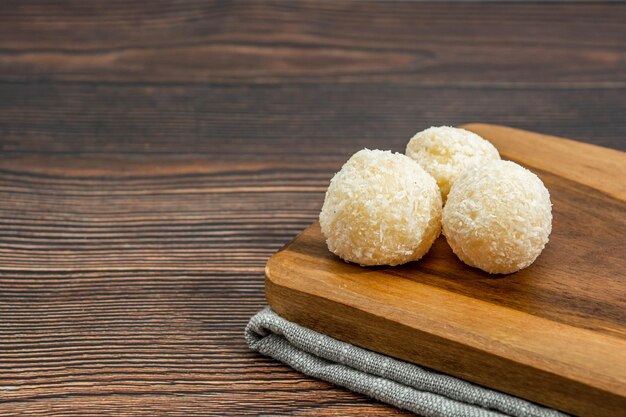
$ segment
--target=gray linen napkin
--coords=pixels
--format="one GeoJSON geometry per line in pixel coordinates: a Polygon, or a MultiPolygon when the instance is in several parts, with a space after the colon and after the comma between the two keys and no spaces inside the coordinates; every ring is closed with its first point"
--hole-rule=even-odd
{"type": "Polygon", "coordinates": [[[251,349],[278,360],[307,375],[327,381],[421,415],[425,417],[562,417],[567,415],[557,411],[543,407],[519,398],[485,388],[468,382],[342,342],[286,320],[267,307],[252,317],[245,330],[246,341],[251,349]]]}

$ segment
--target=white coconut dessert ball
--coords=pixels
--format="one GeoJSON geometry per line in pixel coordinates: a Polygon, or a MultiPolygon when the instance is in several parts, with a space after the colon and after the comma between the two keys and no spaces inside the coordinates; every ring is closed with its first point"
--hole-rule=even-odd
{"type": "Polygon", "coordinates": [[[500,274],[512,273],[531,265],[543,250],[549,239],[552,227],[552,206],[549,193],[541,180],[532,172],[511,161],[493,161],[484,166],[471,168],[458,177],[452,187],[443,211],[443,232],[455,254],[466,264],[479,268],[489,273],[500,274]]]}
{"type": "Polygon", "coordinates": [[[354,154],[331,180],[319,218],[322,232],[325,237],[329,250],[343,259],[363,266],[384,265],[396,265],[420,259],[429,249],[440,233],[441,227],[442,201],[435,180],[417,163],[405,155],[388,151],[364,149],[354,154]]]}
{"type": "Polygon", "coordinates": [[[500,159],[498,151],[491,143],[474,133],[463,129],[445,126],[431,127],[416,134],[409,142],[406,149],[406,154],[420,163],[424,169],[434,177],[440,189],[444,204],[452,185],[458,176],[467,169],[473,166],[482,164],[488,161],[500,159]]]}

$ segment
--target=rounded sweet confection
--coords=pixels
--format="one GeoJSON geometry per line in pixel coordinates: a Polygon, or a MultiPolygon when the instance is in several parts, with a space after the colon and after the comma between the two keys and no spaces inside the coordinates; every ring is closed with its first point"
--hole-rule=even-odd
{"type": "Polygon", "coordinates": [[[484,166],[471,168],[459,176],[453,184],[443,211],[443,233],[454,252],[462,261],[469,265],[493,274],[505,274],[515,272],[532,264],[542,251],[549,239],[552,227],[552,206],[549,193],[541,180],[530,171],[511,161],[492,161],[484,166]]]}
{"type": "Polygon", "coordinates": [[[396,265],[419,259],[426,253],[440,233],[441,227],[442,201],[435,180],[417,163],[405,155],[385,151],[364,149],[353,155],[334,176],[327,191],[319,218],[322,231],[330,251],[347,261],[365,266],[380,265],[396,265]]]}
{"type": "Polygon", "coordinates": [[[488,161],[500,159],[499,153],[491,143],[474,133],[463,129],[445,126],[431,127],[416,134],[409,142],[406,149],[406,154],[420,163],[425,170],[433,176],[439,186],[444,204],[452,185],[457,177],[469,167],[482,164],[488,161]]]}

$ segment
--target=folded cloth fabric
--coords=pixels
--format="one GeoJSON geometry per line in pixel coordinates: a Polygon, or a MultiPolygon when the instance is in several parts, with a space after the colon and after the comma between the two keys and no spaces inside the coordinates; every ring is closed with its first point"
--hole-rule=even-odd
{"type": "Polygon", "coordinates": [[[558,411],[543,407],[519,398],[473,384],[454,377],[439,373],[337,340],[284,319],[268,307],[252,317],[245,330],[246,341],[251,349],[278,360],[307,375],[327,381],[426,417],[562,417],[567,415],[558,411]]]}

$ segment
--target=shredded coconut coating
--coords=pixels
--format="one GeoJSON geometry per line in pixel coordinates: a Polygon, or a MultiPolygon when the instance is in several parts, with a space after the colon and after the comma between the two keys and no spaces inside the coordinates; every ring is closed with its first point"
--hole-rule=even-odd
{"type": "Polygon", "coordinates": [[[404,155],[387,151],[364,149],[353,155],[333,178],[327,191],[322,209],[319,217],[322,231],[330,251],[347,261],[357,263],[363,266],[382,265],[397,265],[420,259],[429,249],[441,231],[442,202],[435,180],[415,161],[404,155]]]}
{"type": "Polygon", "coordinates": [[[416,134],[409,142],[406,149],[406,154],[420,163],[424,169],[434,177],[439,187],[444,204],[452,185],[458,176],[467,169],[473,166],[482,164],[488,161],[500,159],[498,151],[492,144],[476,134],[463,129],[445,126],[440,127],[431,127],[416,134]]]}
{"type": "Polygon", "coordinates": [[[532,264],[542,251],[549,239],[552,227],[552,206],[549,193],[541,180],[532,172],[511,161],[493,161],[482,167],[470,168],[458,177],[452,187],[443,211],[443,232],[455,254],[467,264],[493,274],[505,274],[515,272],[532,264]]]}

